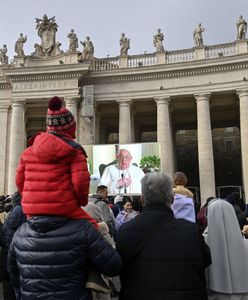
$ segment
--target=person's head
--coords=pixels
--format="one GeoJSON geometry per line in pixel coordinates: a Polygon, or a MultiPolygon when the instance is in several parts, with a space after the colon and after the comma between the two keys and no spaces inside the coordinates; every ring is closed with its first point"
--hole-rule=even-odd
{"type": "Polygon", "coordinates": [[[101,185],[97,187],[97,192],[96,190],[97,195],[103,198],[107,198],[108,196],[108,190],[107,186],[103,185],[101,185]]]}
{"type": "Polygon", "coordinates": [[[211,200],[212,202],[212,200],[216,198],[212,196],[210,198],[209,196],[206,200],[205,206],[207,207],[211,200]]]}
{"type": "Polygon", "coordinates": [[[86,36],[86,40],[89,41],[90,39],[90,37],[88,36],[86,36]]]}
{"type": "Polygon", "coordinates": [[[164,205],[171,206],[173,199],[173,185],[172,178],[168,175],[166,173],[156,172],[152,172],[147,174],[142,178],[141,183],[142,199],[144,206],[156,206],[161,205],[166,206],[164,205]]]}
{"type": "Polygon", "coordinates": [[[159,34],[161,31],[160,27],[157,31],[158,31],[159,34]]]}
{"type": "Polygon", "coordinates": [[[67,108],[63,106],[62,101],[59,97],[55,96],[49,100],[46,122],[47,124],[47,132],[57,133],[66,137],[75,138],[76,128],[76,123],[73,115],[67,108]]]}
{"type": "Polygon", "coordinates": [[[185,186],[187,183],[187,179],[186,175],[182,172],[176,172],[174,175],[173,182],[174,180],[174,185],[180,185],[185,186]]]}
{"type": "Polygon", "coordinates": [[[227,195],[225,199],[226,201],[233,205],[236,204],[236,196],[232,193],[228,195],[227,195]]]}
{"type": "Polygon", "coordinates": [[[120,149],[118,152],[117,157],[118,161],[118,165],[119,169],[124,170],[128,169],[130,165],[132,158],[131,154],[130,153],[127,149],[120,149]]]}
{"type": "Polygon", "coordinates": [[[122,202],[123,198],[122,196],[118,195],[114,198],[114,204],[116,204],[122,202]]]}
{"type": "Polygon", "coordinates": [[[124,196],[122,202],[122,206],[124,210],[128,213],[132,212],[133,210],[133,203],[132,201],[128,196],[124,196]]]}
{"type": "Polygon", "coordinates": [[[97,221],[97,223],[101,222],[102,221],[102,217],[101,208],[99,206],[92,202],[88,202],[88,203],[84,208],[84,209],[91,217],[97,221]]]}

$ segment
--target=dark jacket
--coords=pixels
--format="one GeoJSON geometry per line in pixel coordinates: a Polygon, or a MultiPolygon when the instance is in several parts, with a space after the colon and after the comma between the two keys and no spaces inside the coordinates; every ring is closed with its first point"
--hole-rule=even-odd
{"type": "Polygon", "coordinates": [[[17,299],[26,300],[42,299],[47,300],[65,300],[69,299],[78,300],[86,300],[91,299],[91,292],[85,288],[89,265],[97,271],[108,276],[114,276],[119,273],[121,265],[121,261],[120,257],[117,253],[103,238],[100,234],[88,221],[83,219],[77,220],[67,219],[63,217],[36,216],[30,219],[20,227],[15,234],[9,249],[8,268],[11,282],[15,289],[17,295],[17,299]]]}
{"type": "Polygon", "coordinates": [[[17,192],[14,196],[12,201],[13,203],[13,208],[8,214],[4,223],[2,227],[1,234],[1,243],[2,247],[0,257],[0,279],[3,280],[9,280],[9,276],[7,270],[7,262],[8,250],[14,234],[21,224],[25,222],[26,221],[26,217],[22,211],[20,194],[17,192]]]}
{"type": "Polygon", "coordinates": [[[122,289],[121,290],[120,299],[125,300],[183,300],[200,300],[207,299],[207,295],[204,270],[211,262],[210,252],[202,237],[200,235],[196,224],[182,219],[175,219],[172,211],[169,207],[159,206],[157,207],[144,208],[143,212],[132,220],[124,224],[117,235],[117,250],[121,256],[123,261],[123,268],[121,274],[122,289]],[[164,218],[159,228],[146,243],[143,249],[133,262],[131,258],[134,254],[143,236],[161,217],[164,218]]]}

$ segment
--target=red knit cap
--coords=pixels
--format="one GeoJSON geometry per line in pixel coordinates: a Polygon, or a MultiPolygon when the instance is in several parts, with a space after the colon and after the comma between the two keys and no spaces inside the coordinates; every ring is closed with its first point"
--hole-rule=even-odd
{"type": "Polygon", "coordinates": [[[46,123],[47,125],[47,132],[53,132],[62,135],[66,137],[75,138],[76,127],[76,123],[74,119],[74,117],[70,111],[62,105],[62,102],[60,98],[56,96],[53,96],[49,101],[47,113],[46,123]]]}

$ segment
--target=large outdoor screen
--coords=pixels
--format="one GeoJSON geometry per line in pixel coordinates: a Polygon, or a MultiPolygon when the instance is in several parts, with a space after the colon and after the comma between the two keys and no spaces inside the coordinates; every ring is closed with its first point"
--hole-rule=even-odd
{"type": "Polygon", "coordinates": [[[91,175],[90,194],[95,194],[98,185],[104,185],[108,187],[109,195],[123,194],[132,195],[141,195],[141,186],[140,181],[147,172],[160,171],[160,143],[141,143],[139,144],[121,144],[99,145],[87,145],[83,146],[88,156],[87,161],[89,170],[91,175]]]}

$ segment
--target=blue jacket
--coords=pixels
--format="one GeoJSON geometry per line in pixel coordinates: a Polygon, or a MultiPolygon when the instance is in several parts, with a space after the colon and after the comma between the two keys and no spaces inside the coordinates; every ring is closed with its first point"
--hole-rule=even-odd
{"type": "Polygon", "coordinates": [[[30,219],[20,227],[14,236],[9,251],[8,264],[8,268],[11,284],[14,286],[17,299],[24,300],[44,299],[45,300],[65,300],[69,299],[78,300],[86,300],[91,299],[91,292],[85,288],[89,265],[97,271],[108,276],[113,276],[118,275],[121,267],[121,261],[120,257],[117,253],[103,238],[100,234],[87,220],[83,219],[75,220],[57,216],[37,216],[30,219]]]}

